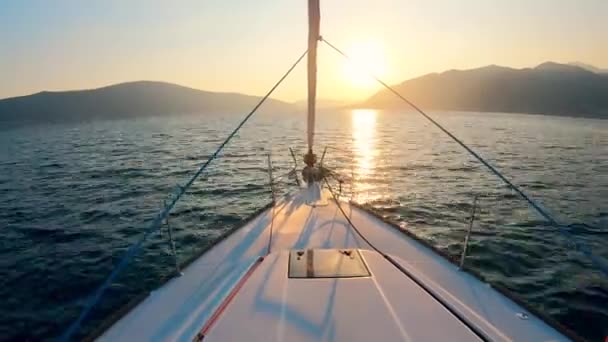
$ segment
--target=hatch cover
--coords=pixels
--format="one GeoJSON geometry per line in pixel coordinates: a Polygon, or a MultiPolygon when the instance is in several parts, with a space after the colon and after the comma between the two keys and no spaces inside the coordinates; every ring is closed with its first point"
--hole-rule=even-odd
{"type": "Polygon", "coordinates": [[[288,276],[290,278],[336,278],[359,277],[369,277],[370,273],[365,263],[357,249],[307,249],[305,250],[294,250],[290,251],[288,276]]]}

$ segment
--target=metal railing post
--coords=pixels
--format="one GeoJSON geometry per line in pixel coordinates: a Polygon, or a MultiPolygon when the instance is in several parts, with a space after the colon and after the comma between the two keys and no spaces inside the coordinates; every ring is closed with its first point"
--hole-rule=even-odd
{"type": "Polygon", "coordinates": [[[272,173],[271,155],[270,153],[267,155],[268,159],[268,168],[269,184],[271,192],[272,198],[273,203],[276,203],[275,193],[274,189],[274,185],[272,173]]]}
{"type": "Polygon", "coordinates": [[[461,269],[463,268],[465,259],[466,257],[468,246],[469,241],[472,230],[473,225],[474,223],[476,210],[478,195],[475,195],[469,223],[469,225],[466,236],[465,237],[463,248],[460,260],[459,267],[461,269]]]}
{"type": "Polygon", "coordinates": [[[325,146],[325,147],[322,154],[319,164],[321,166],[323,166],[323,162],[327,151],[327,146],[325,146]]]}
{"type": "Polygon", "coordinates": [[[175,266],[177,274],[180,275],[182,274],[179,264],[177,255],[174,241],[172,235],[172,228],[169,222],[169,217],[165,218],[165,222],[168,228],[168,234],[170,245],[170,246],[174,259],[175,266]]]}
{"type": "Polygon", "coordinates": [[[290,146],[289,149],[289,150],[294,162],[294,175],[297,186],[299,187],[301,186],[299,178],[298,179],[297,168],[298,166],[297,159],[294,152],[290,146]]]}

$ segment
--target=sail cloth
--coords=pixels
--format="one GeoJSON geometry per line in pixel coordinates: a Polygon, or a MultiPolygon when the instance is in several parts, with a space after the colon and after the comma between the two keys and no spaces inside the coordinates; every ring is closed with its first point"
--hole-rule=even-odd
{"type": "Polygon", "coordinates": [[[308,95],[307,130],[307,139],[309,152],[312,152],[314,138],[315,116],[316,93],[317,73],[317,47],[320,34],[320,11],[319,0],[308,0],[309,28],[307,65],[308,95]]]}

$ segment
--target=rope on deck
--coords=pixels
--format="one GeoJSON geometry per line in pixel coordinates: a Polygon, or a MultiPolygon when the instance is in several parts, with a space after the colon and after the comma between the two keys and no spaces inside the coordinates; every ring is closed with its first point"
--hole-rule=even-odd
{"type": "MultiPolygon", "coordinates": [[[[457,143],[514,191],[522,198],[543,217],[547,220],[550,225],[556,227],[558,232],[565,236],[574,248],[586,256],[604,275],[608,276],[608,263],[600,257],[594,254],[587,245],[577,240],[570,230],[572,225],[567,225],[561,224],[545,209],[522,190],[508,179],[499,171],[470,147],[417,106],[375,75],[369,72],[367,73],[385,88],[410,106],[429,121],[446,134],[457,143]]],[[[351,57],[331,43],[323,37],[319,39],[335,51],[349,61],[353,61],[351,57]]]]}
{"type": "Polygon", "coordinates": [[[211,156],[207,160],[188,181],[184,186],[178,186],[174,195],[167,205],[165,205],[148,228],[137,242],[130,246],[117,265],[103,282],[89,298],[79,316],[68,328],[59,339],[61,341],[69,341],[81,327],[83,322],[89,315],[93,307],[97,304],[104,293],[118,275],[141,250],[144,242],[154,233],[159,230],[163,222],[176,204],[194,182],[219,154],[232,139],[246,122],[254,115],[259,108],[294,69],[307,54],[307,49],[293,64],[287,71],[275,84],[269,91],[243,119],[211,156]]]}

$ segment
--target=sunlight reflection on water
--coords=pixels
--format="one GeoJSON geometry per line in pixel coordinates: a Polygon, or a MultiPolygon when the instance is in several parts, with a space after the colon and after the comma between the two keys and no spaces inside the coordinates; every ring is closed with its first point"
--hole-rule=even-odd
{"type": "Polygon", "coordinates": [[[355,167],[355,177],[358,179],[357,184],[357,193],[355,197],[357,201],[368,201],[376,199],[375,196],[368,191],[372,185],[369,181],[375,167],[376,157],[378,153],[376,146],[376,124],[378,114],[376,110],[366,109],[357,109],[352,111],[352,130],[353,148],[355,167]]]}

